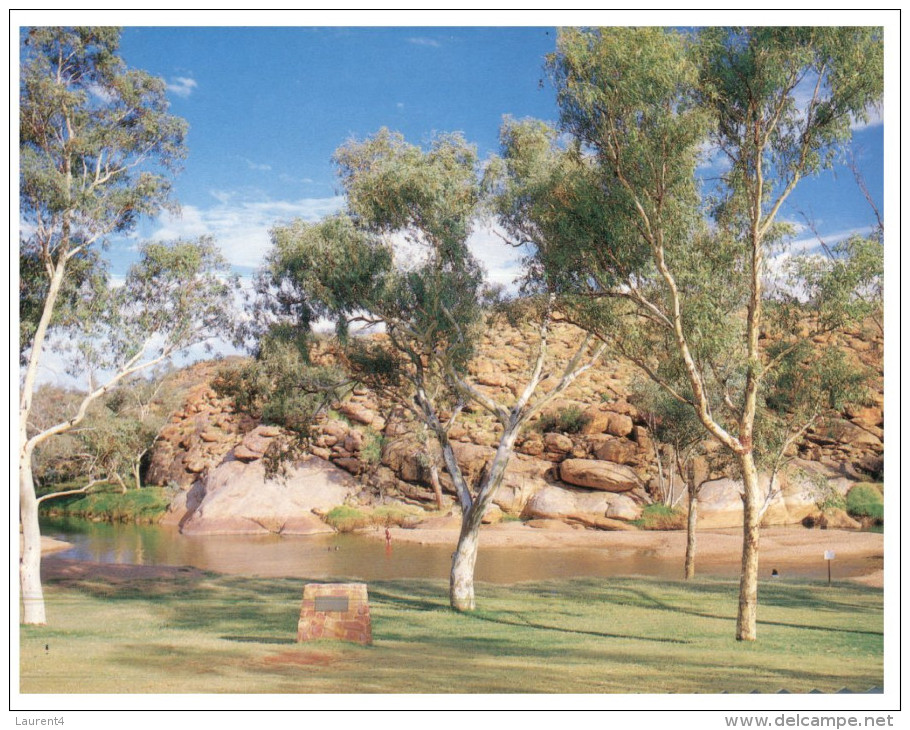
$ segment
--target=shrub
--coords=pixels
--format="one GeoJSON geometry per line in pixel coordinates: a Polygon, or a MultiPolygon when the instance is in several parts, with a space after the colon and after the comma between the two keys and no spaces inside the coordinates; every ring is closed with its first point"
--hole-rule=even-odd
{"type": "Polygon", "coordinates": [[[643,507],[641,519],[633,521],[636,525],[645,530],[673,530],[686,528],[686,513],[679,509],[660,503],[655,503],[643,507]]]}
{"type": "Polygon", "coordinates": [[[372,428],[369,428],[364,431],[364,438],[360,452],[360,458],[362,462],[370,466],[377,466],[381,461],[384,442],[384,437],[372,428]]]}
{"type": "Polygon", "coordinates": [[[590,419],[578,406],[568,406],[560,410],[542,414],[538,423],[540,431],[544,433],[549,432],[556,432],[568,434],[575,434],[580,432],[589,423],[590,419]]]}
{"type": "Polygon", "coordinates": [[[846,506],[848,514],[854,517],[867,517],[879,520],[883,519],[883,500],[882,493],[876,485],[869,483],[860,483],[851,488],[847,495],[846,506]]]}
{"type": "Polygon", "coordinates": [[[330,510],[324,517],[324,521],[337,531],[344,533],[378,525],[384,527],[394,526],[407,527],[413,526],[420,519],[418,515],[403,507],[392,505],[381,506],[369,511],[364,511],[345,505],[340,505],[330,510]]]}
{"type": "Polygon", "coordinates": [[[419,516],[401,507],[388,505],[377,507],[370,516],[372,523],[378,525],[388,527],[388,526],[411,527],[419,521],[419,516]]]}
{"type": "Polygon", "coordinates": [[[344,533],[353,531],[370,525],[371,523],[369,516],[354,508],[344,505],[333,507],[325,516],[325,522],[338,532],[344,533]]]}
{"type": "Polygon", "coordinates": [[[166,488],[156,487],[147,487],[137,490],[130,490],[122,494],[117,487],[109,487],[105,489],[83,495],[74,495],[46,501],[41,506],[42,513],[110,522],[122,522],[155,523],[166,511],[172,496],[166,488]]]}
{"type": "Polygon", "coordinates": [[[834,509],[846,510],[847,506],[846,500],[844,496],[836,492],[832,491],[832,493],[828,494],[823,500],[818,503],[819,509],[823,512],[834,509]]]}

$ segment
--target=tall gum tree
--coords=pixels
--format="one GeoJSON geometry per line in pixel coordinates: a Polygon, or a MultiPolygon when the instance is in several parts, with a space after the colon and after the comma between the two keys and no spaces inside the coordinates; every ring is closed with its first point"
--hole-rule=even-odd
{"type": "Polygon", "coordinates": [[[224,324],[231,307],[223,261],[211,241],[146,244],[122,287],[111,288],[100,252],[112,234],[129,232],[142,215],[154,215],[170,204],[170,174],[176,170],[184,154],[185,121],[169,114],[164,82],[142,71],[127,68],[117,54],[120,34],[118,28],[32,28],[22,33],[20,83],[20,353],[22,364],[19,410],[20,523],[23,543],[20,559],[20,583],[24,624],[46,624],[46,613],[40,578],[40,532],[31,458],[37,445],[78,425],[91,403],[129,376],[214,333],[224,324]],[[66,342],[68,354],[87,368],[87,392],[74,416],[36,432],[30,430],[29,418],[39,370],[53,342],[66,342]]]}
{"type": "Polygon", "coordinates": [[[454,485],[462,517],[462,525],[450,572],[450,604],[458,611],[475,610],[474,573],[481,521],[503,478],[521,428],[544,405],[559,394],[595,361],[604,348],[591,337],[584,337],[573,357],[553,371],[547,345],[551,314],[550,297],[539,297],[530,309],[536,312],[536,350],[524,389],[510,402],[501,404],[470,382],[467,367],[485,323],[483,272],[467,245],[481,193],[475,150],[457,135],[439,136],[427,150],[406,143],[400,135],[383,130],[370,139],[348,143],[335,154],[347,200],[347,212],[317,223],[298,222],[273,230],[274,249],[268,262],[272,287],[293,315],[285,330],[294,333],[293,322],[311,322],[322,315],[334,321],[349,376],[393,396],[439,443],[443,462],[454,485]],[[490,412],[500,428],[498,447],[486,467],[473,481],[462,472],[447,434],[467,404],[490,412]],[[371,339],[350,336],[347,329],[354,324],[380,327],[381,332],[371,339]]]}
{"type": "MultiPolygon", "coordinates": [[[[839,147],[851,137],[851,125],[882,99],[882,33],[876,28],[712,28],[688,34],[657,28],[637,29],[566,29],[548,63],[557,88],[561,127],[575,142],[567,153],[579,170],[575,183],[560,186],[563,197],[551,197],[549,209],[536,209],[544,223],[578,234],[558,237],[537,258],[540,269],[558,272],[567,292],[572,290],[577,321],[602,336],[678,400],[692,408],[704,429],[734,457],[744,484],[744,516],[741,579],[736,639],[756,639],[759,527],[769,496],[759,483],[759,463],[766,453],[773,474],[787,448],[803,435],[839,382],[853,379],[830,350],[813,349],[792,315],[793,299],[767,287],[772,247],[786,243],[787,229],[778,218],[782,206],[801,179],[829,167],[839,147]],[[775,447],[763,448],[760,427],[770,391],[810,367],[815,375],[803,378],[818,398],[802,420],[786,422],[775,447]],[[720,155],[727,167],[715,189],[704,190],[695,170],[705,150],[720,155]],[[763,348],[762,337],[773,334],[775,348],[763,348]],[[791,378],[777,378],[786,369],[791,378]]],[[[809,335],[825,331],[830,323],[817,318],[809,323],[809,335]]]]}

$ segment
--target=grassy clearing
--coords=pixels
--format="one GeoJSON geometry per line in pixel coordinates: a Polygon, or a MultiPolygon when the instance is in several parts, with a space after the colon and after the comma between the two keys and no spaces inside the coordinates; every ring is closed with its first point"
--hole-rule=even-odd
{"type": "Polygon", "coordinates": [[[303,580],[177,575],[171,579],[114,584],[95,578],[48,585],[49,628],[21,628],[21,691],[25,693],[269,693],[691,693],[805,691],[863,690],[883,684],[882,591],[848,583],[833,585],[779,582],[762,587],[758,643],[744,645],[733,640],[736,597],[736,582],[702,579],[689,583],[643,578],[589,579],[506,586],[479,585],[479,611],[472,615],[454,614],[447,606],[446,585],[437,581],[386,581],[369,585],[375,645],[368,647],[332,642],[294,643],[303,580]]]}

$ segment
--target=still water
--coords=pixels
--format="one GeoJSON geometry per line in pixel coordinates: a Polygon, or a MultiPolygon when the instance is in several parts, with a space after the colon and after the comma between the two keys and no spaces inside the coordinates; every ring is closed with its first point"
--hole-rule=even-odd
{"type": "MultiPolygon", "coordinates": [[[[334,534],[294,537],[221,535],[188,537],[168,528],[123,524],[94,523],[81,520],[42,520],[42,534],[69,542],[74,547],[54,554],[64,558],[93,562],[154,565],[187,566],[223,573],[267,577],[289,577],[373,580],[426,578],[439,579],[447,577],[450,568],[452,547],[396,543],[389,550],[383,540],[354,535],[334,534]]],[[[585,576],[641,575],[678,577],[682,567],[678,562],[662,559],[650,550],[614,552],[603,548],[567,549],[539,549],[514,547],[480,549],[475,574],[478,581],[505,583],[585,576]]],[[[733,574],[734,569],[710,570],[714,574],[733,574]]]]}

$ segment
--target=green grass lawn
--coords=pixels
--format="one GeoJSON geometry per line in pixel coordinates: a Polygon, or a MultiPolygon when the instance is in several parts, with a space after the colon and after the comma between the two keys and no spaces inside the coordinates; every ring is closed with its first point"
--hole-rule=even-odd
{"type": "Polygon", "coordinates": [[[883,684],[883,603],[881,590],[845,583],[832,585],[781,581],[761,586],[758,642],[740,644],[733,639],[737,592],[736,582],[702,578],[689,583],[643,578],[583,579],[508,586],[478,585],[478,612],[458,615],[447,607],[446,584],[436,581],[389,581],[369,584],[374,644],[368,647],[334,642],[294,643],[303,580],[181,575],[171,579],[111,585],[92,578],[47,586],[49,627],[22,627],[20,642],[21,693],[515,693],[692,693],[804,691],[866,690],[883,684]]]}

